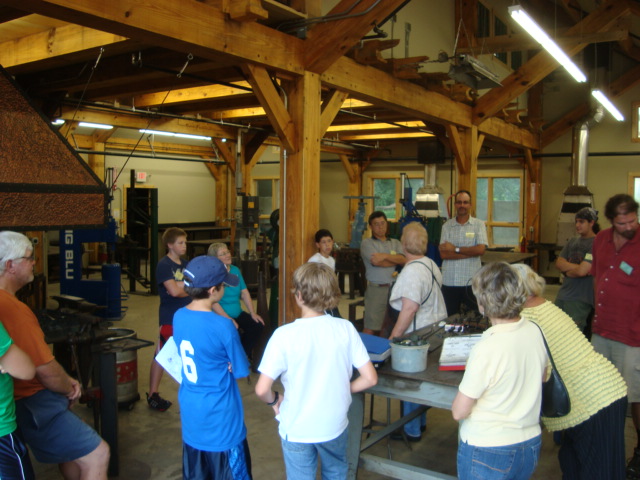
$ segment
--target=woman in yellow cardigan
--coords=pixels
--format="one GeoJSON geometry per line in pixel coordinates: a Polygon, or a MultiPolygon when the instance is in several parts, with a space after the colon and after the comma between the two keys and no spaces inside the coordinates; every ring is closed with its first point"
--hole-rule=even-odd
{"type": "Polygon", "coordinates": [[[556,418],[542,417],[543,424],[551,432],[564,431],[563,439],[558,456],[564,479],[605,479],[609,480],[626,479],[624,433],[627,404],[627,393],[626,384],[616,368],[594,349],[571,318],[557,306],[541,297],[546,281],[525,264],[516,264],[515,267],[522,279],[529,296],[525,303],[522,315],[540,326],[547,341],[553,360],[570,396],[571,410],[568,415],[556,418]]]}

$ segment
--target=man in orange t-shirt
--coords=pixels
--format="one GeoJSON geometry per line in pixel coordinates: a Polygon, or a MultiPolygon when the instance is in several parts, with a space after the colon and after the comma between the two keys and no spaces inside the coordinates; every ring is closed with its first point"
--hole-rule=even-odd
{"type": "Polygon", "coordinates": [[[100,436],[69,409],[82,394],[78,381],[70,377],[55,359],[46,343],[37,319],[30,309],[16,298],[15,293],[33,280],[33,266],[35,261],[32,244],[26,236],[16,232],[4,231],[0,235],[0,320],[16,345],[28,354],[36,367],[35,378],[29,381],[15,379],[14,391],[17,421],[22,434],[38,461],[45,463],[57,463],[66,480],[106,479],[109,456],[109,447],[100,436]]]}

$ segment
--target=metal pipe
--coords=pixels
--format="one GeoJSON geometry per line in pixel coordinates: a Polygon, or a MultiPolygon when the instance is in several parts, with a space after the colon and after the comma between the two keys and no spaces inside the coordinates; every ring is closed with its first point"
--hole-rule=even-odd
{"type": "Polygon", "coordinates": [[[93,154],[127,157],[151,159],[157,159],[178,161],[191,162],[204,163],[208,163],[216,165],[225,165],[227,162],[220,161],[201,159],[181,158],[165,156],[158,156],[144,155],[132,153],[111,152],[106,150],[102,151],[89,150],[85,149],[77,149],[76,152],[83,154],[93,154]]]}

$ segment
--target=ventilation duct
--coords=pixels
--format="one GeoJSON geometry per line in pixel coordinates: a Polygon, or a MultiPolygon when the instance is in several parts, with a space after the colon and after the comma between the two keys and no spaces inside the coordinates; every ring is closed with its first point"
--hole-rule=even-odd
{"type": "Polygon", "coordinates": [[[575,215],[582,207],[594,207],[593,195],[587,185],[587,178],[589,145],[590,129],[602,120],[604,113],[602,107],[598,107],[595,112],[576,123],[573,128],[572,136],[571,185],[565,190],[563,201],[558,219],[557,238],[556,245],[563,246],[567,244],[568,240],[575,236],[575,215]]]}

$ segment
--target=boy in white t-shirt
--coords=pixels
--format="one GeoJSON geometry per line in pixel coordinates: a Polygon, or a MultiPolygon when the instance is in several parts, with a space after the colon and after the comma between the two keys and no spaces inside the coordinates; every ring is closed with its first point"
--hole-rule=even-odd
{"type": "Polygon", "coordinates": [[[377,383],[377,374],[359,335],[349,321],[323,313],[336,305],[340,297],[340,293],[336,276],[326,264],[306,263],[296,270],[293,277],[294,295],[302,317],[277,329],[268,343],[259,368],[261,374],[255,389],[259,398],[273,408],[280,423],[279,430],[288,479],[315,479],[318,455],[321,460],[322,478],[346,478],[348,470],[346,454],[347,442],[347,414],[351,401],[351,394],[370,388],[377,383]],[[280,376],[286,395],[272,391],[272,384],[280,376]],[[352,381],[353,367],[359,371],[359,377],[352,381]]]}
{"type": "Polygon", "coordinates": [[[319,229],[315,235],[315,244],[318,250],[318,252],[309,258],[308,262],[321,263],[328,266],[335,271],[335,259],[332,254],[334,243],[333,237],[330,231],[326,229],[319,229]]]}
{"type": "MultiPolygon", "coordinates": [[[[325,264],[335,272],[335,259],[332,255],[334,242],[331,232],[326,229],[319,229],[315,235],[315,244],[318,250],[318,252],[309,258],[308,262],[315,263],[325,264]]],[[[343,318],[339,310],[337,305],[332,309],[325,312],[337,318],[343,318]]]]}

